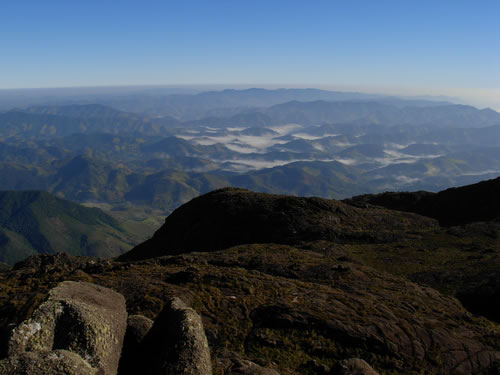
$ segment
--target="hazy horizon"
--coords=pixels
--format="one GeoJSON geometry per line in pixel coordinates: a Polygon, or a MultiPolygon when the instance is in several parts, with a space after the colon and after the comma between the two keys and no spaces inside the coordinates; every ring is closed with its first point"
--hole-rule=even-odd
{"type": "Polygon", "coordinates": [[[500,108],[500,52],[497,46],[500,35],[496,16],[500,10],[500,3],[493,1],[482,2],[480,7],[470,2],[439,2],[423,1],[416,3],[393,1],[372,2],[362,1],[352,3],[319,1],[312,5],[297,1],[256,2],[246,3],[222,1],[178,3],[151,1],[146,5],[133,1],[124,1],[119,4],[93,1],[78,3],[28,1],[4,4],[0,20],[0,40],[4,51],[0,64],[0,89],[113,86],[161,85],[190,87],[195,86],[310,87],[334,90],[415,96],[429,95],[458,97],[465,102],[480,107],[500,108]]]}
{"type": "Polygon", "coordinates": [[[193,94],[210,91],[220,91],[229,89],[240,90],[259,88],[271,90],[284,89],[314,89],[352,93],[362,93],[394,96],[409,99],[415,98],[448,101],[453,103],[471,105],[481,109],[488,108],[500,112],[500,90],[492,89],[431,89],[386,87],[322,85],[264,84],[238,84],[157,84],[131,85],[93,86],[35,87],[0,88],[0,92],[16,92],[16,93],[47,90],[57,92],[62,96],[69,91],[72,95],[85,94],[100,94],[115,93],[120,91],[131,92],[147,89],[162,89],[169,90],[168,94],[193,94]]]}

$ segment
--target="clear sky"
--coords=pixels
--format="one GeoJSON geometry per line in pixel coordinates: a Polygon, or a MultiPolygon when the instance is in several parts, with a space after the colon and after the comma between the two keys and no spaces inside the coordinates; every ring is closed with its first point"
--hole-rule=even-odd
{"type": "Polygon", "coordinates": [[[449,89],[446,94],[474,88],[485,95],[498,95],[500,87],[500,1],[426,0],[341,0],[318,1],[270,0],[134,1],[2,0],[0,7],[0,88],[92,86],[151,84],[169,85],[192,84],[249,84],[254,85],[277,84],[342,87],[403,88],[422,93],[429,89],[449,89]]]}

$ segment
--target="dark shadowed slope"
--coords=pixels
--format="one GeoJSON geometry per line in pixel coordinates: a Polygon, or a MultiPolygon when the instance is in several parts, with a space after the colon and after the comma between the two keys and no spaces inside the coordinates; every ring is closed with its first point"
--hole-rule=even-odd
{"type": "Polygon", "coordinates": [[[157,231],[152,239],[140,245],[122,256],[123,260],[141,259],[192,251],[208,251],[226,248],[235,245],[253,243],[286,243],[290,244],[319,239],[337,242],[383,242],[393,240],[397,229],[400,233],[410,230],[434,227],[435,221],[411,214],[404,214],[379,208],[364,210],[337,201],[318,198],[304,198],[257,193],[242,189],[225,187],[194,199],[174,211],[166,220],[164,225],[157,231]]]}
{"type": "Polygon", "coordinates": [[[500,217],[500,177],[495,179],[480,182],[475,184],[457,188],[451,188],[438,193],[422,192],[389,192],[373,195],[363,195],[351,198],[345,201],[355,204],[366,203],[385,207],[391,209],[402,211],[412,212],[437,219],[441,225],[456,225],[469,223],[479,221],[487,221],[500,217]]]}

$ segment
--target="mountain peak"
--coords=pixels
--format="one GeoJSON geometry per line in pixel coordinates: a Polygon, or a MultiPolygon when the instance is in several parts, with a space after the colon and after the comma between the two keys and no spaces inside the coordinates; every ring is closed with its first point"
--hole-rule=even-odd
{"type": "Polygon", "coordinates": [[[238,188],[222,188],[193,199],[174,211],[152,238],[122,256],[123,260],[141,259],[193,251],[210,251],[222,249],[241,244],[258,243],[276,243],[291,244],[314,240],[328,240],[333,242],[346,243],[362,240],[372,242],[383,242],[394,239],[395,228],[403,232],[409,228],[427,228],[436,226],[435,221],[415,215],[378,208],[364,209],[353,207],[339,201],[317,198],[307,198],[260,193],[238,188]]]}

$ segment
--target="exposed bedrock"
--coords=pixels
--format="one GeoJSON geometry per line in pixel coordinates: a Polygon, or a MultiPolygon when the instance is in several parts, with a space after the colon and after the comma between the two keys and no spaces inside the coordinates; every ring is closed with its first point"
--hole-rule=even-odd
{"type": "Polygon", "coordinates": [[[352,358],[350,359],[344,360],[340,362],[336,373],[340,375],[379,375],[367,362],[361,359],[357,358],[352,358]]]}
{"type": "Polygon", "coordinates": [[[26,352],[48,352],[54,350],[66,350],[77,354],[97,370],[98,375],[116,375],[127,323],[127,315],[124,296],[110,289],[84,282],[77,282],[65,281],[49,292],[48,299],[35,310],[32,316],[13,330],[8,346],[9,357],[21,355],[26,352]]]}
{"type": "Polygon", "coordinates": [[[0,361],[0,375],[48,375],[96,375],[98,371],[77,354],[64,350],[57,350],[45,352],[25,352],[0,361]]]}
{"type": "Polygon", "coordinates": [[[224,370],[224,374],[243,375],[279,375],[279,373],[275,370],[263,367],[249,360],[244,358],[240,355],[236,353],[228,351],[225,351],[218,356],[217,361],[218,366],[224,370]]]}
{"type": "Polygon", "coordinates": [[[165,219],[165,223],[152,238],[119,257],[122,261],[143,259],[195,251],[212,251],[242,244],[259,243],[274,243],[295,244],[303,241],[324,240],[340,243],[384,243],[411,236],[405,232],[438,227],[436,220],[409,213],[398,212],[380,208],[361,209],[339,201],[317,198],[307,198],[259,193],[237,188],[224,188],[202,195],[181,206],[165,219]]]}

